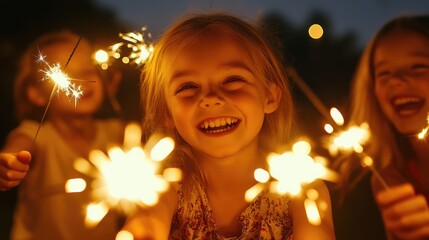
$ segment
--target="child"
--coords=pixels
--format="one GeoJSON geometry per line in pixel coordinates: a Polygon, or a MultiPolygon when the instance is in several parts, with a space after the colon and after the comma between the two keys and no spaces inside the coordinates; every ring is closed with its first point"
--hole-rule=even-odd
{"type": "Polygon", "coordinates": [[[9,172],[3,185],[3,189],[15,186],[25,176],[19,188],[19,195],[14,217],[11,239],[114,239],[118,228],[118,218],[113,214],[108,214],[95,228],[89,228],[84,225],[85,213],[85,206],[91,201],[90,193],[86,191],[79,193],[65,193],[64,186],[67,180],[73,178],[88,178],[74,169],[73,163],[78,157],[88,158],[89,151],[93,149],[105,149],[107,144],[120,141],[123,127],[119,120],[97,120],[92,117],[98,109],[104,98],[103,85],[92,59],[93,50],[86,39],[81,39],[75,51],[64,72],[71,78],[78,80],[77,84],[82,86],[83,94],[75,105],[74,100],[62,93],[57,94],[52,100],[45,119],[35,140],[35,136],[43,113],[47,106],[50,94],[54,85],[47,80],[41,81],[43,77],[41,70],[46,69],[44,65],[36,62],[39,53],[44,55],[47,62],[52,65],[58,62],[64,68],[69,57],[79,40],[79,36],[67,31],[62,31],[44,35],[31,44],[22,56],[19,72],[15,80],[14,93],[18,116],[22,120],[19,126],[10,133],[0,156],[0,161],[4,163],[9,162],[8,168],[3,167],[3,172],[9,172]],[[31,165],[26,177],[30,155],[27,151],[23,151],[16,155],[7,153],[19,152],[21,150],[31,151],[31,165]]]}
{"type": "Polygon", "coordinates": [[[314,185],[321,197],[327,204],[327,212],[321,225],[316,226],[309,223],[305,214],[302,197],[294,199],[264,191],[249,204],[244,200],[245,192],[256,183],[252,173],[259,167],[265,167],[267,154],[286,144],[292,120],[293,106],[283,67],[263,37],[250,25],[235,17],[222,14],[202,14],[188,18],[171,27],[159,41],[150,60],[146,63],[142,77],[141,95],[145,110],[144,126],[147,137],[153,132],[160,132],[174,137],[176,146],[171,163],[182,168],[184,179],[162,196],[155,207],[143,210],[128,220],[124,229],[132,233],[136,239],[144,238],[165,239],[292,239],[334,239],[328,190],[322,181],[314,185]]]}
{"type": "Polygon", "coordinates": [[[397,18],[387,23],[376,35],[365,51],[363,55],[355,76],[352,92],[352,110],[351,121],[355,124],[368,122],[372,135],[372,139],[368,146],[367,151],[374,159],[375,165],[388,185],[388,189],[382,186],[380,181],[373,177],[372,186],[373,192],[382,215],[389,239],[429,239],[429,210],[428,206],[429,194],[429,142],[417,139],[417,134],[427,126],[427,118],[429,110],[429,16],[414,16],[397,18]]]}

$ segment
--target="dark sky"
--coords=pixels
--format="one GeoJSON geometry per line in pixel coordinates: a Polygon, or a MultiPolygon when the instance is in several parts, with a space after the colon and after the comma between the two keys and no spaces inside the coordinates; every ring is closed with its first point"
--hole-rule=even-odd
{"type": "Polygon", "coordinates": [[[429,1],[425,0],[199,0],[125,0],[95,0],[101,4],[116,11],[120,19],[138,30],[143,26],[147,25],[151,33],[156,36],[175,19],[187,13],[202,11],[226,11],[244,18],[250,21],[255,21],[263,14],[270,11],[275,11],[283,14],[285,18],[298,26],[302,26],[311,13],[316,10],[321,11],[327,15],[330,19],[330,24],[334,35],[342,34],[346,32],[356,32],[358,39],[358,43],[361,45],[365,44],[381,25],[395,16],[407,14],[429,14],[429,1]]]}

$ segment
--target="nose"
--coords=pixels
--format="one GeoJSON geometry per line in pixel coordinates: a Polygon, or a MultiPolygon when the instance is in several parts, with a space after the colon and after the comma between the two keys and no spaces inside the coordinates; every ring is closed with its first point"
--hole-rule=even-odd
{"type": "Polygon", "coordinates": [[[200,103],[200,107],[204,108],[208,108],[220,106],[224,105],[224,101],[221,97],[216,94],[212,93],[210,93],[208,94],[202,98],[200,103]]]}
{"type": "Polygon", "coordinates": [[[397,72],[393,74],[392,74],[391,78],[389,82],[391,87],[394,87],[405,84],[405,83],[409,82],[408,76],[407,76],[405,72],[397,72]]]}

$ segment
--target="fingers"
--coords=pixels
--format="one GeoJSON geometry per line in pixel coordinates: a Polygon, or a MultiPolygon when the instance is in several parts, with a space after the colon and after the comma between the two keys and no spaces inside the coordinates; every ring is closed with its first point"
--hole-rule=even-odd
{"type": "Polygon", "coordinates": [[[425,239],[429,237],[429,211],[428,204],[424,196],[415,194],[413,187],[409,184],[402,184],[404,185],[397,186],[382,192],[377,195],[376,199],[380,207],[386,228],[393,232],[395,235],[401,239],[425,239]]]}
{"type": "Polygon", "coordinates": [[[424,226],[416,228],[405,228],[398,231],[394,232],[397,238],[398,237],[399,239],[416,240],[429,239],[429,225],[425,225],[427,226],[424,226]]]}
{"type": "Polygon", "coordinates": [[[19,184],[25,177],[29,168],[29,164],[31,160],[31,154],[26,151],[22,151],[17,154],[13,154],[3,153],[0,154],[0,190],[5,191],[19,184]]]}
{"type": "Polygon", "coordinates": [[[31,154],[27,151],[22,151],[16,154],[2,153],[0,157],[0,166],[5,167],[3,168],[8,169],[16,171],[27,172],[29,168],[29,164],[31,160],[31,154]]]}
{"type": "Polygon", "coordinates": [[[18,185],[21,182],[19,181],[10,181],[4,180],[4,179],[0,177],[0,191],[5,191],[9,190],[14,187],[18,185]]]}
{"type": "Polygon", "coordinates": [[[415,193],[414,189],[411,184],[403,184],[398,186],[392,187],[388,189],[377,194],[376,199],[380,206],[383,207],[388,207],[391,205],[404,200],[415,195],[415,193]]]}
{"type": "Polygon", "coordinates": [[[22,163],[26,164],[27,166],[31,161],[31,156],[30,152],[26,151],[20,151],[17,155],[17,159],[22,163]]]}
{"type": "Polygon", "coordinates": [[[422,212],[427,211],[427,207],[426,200],[422,195],[417,195],[419,196],[413,196],[400,202],[398,202],[390,207],[386,208],[386,210],[382,213],[388,218],[399,218],[408,214],[410,214],[422,212]]]}

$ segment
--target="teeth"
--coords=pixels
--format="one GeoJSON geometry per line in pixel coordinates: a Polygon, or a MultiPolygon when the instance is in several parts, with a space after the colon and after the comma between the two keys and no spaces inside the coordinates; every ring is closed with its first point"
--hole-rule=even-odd
{"type": "Polygon", "coordinates": [[[205,121],[200,124],[200,128],[205,129],[213,128],[218,127],[223,127],[228,126],[226,127],[231,127],[230,125],[234,124],[238,122],[238,119],[229,117],[225,117],[227,118],[219,118],[205,121]]]}
{"type": "Polygon", "coordinates": [[[409,97],[407,98],[398,98],[393,101],[393,104],[396,105],[401,105],[409,103],[413,103],[418,102],[421,100],[418,98],[409,97]]]}

